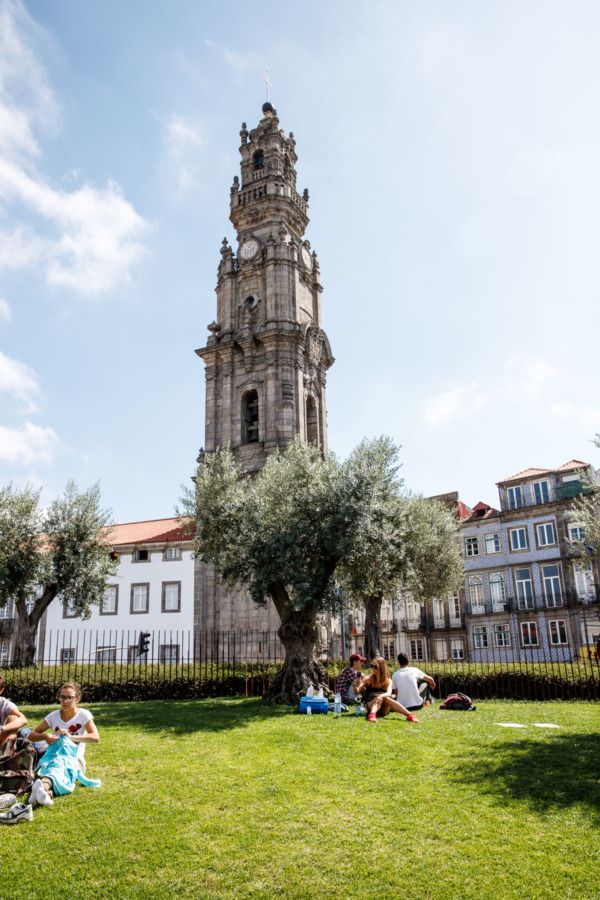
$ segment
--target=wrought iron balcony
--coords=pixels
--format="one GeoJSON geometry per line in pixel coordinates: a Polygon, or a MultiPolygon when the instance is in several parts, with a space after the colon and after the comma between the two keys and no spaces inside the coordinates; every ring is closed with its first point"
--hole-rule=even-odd
{"type": "Polygon", "coordinates": [[[575,482],[555,488],[556,500],[570,499],[575,498],[581,495],[587,495],[592,493],[593,488],[589,485],[578,482],[575,482]]]}

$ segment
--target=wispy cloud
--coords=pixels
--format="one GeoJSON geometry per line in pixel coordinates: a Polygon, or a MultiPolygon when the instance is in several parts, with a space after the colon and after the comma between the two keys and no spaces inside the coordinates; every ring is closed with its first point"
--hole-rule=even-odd
{"type": "Polygon", "coordinates": [[[559,375],[559,370],[555,367],[540,359],[521,362],[510,359],[505,365],[505,371],[502,382],[506,390],[511,394],[529,400],[535,399],[548,387],[549,383],[559,375]]]}
{"type": "Polygon", "coordinates": [[[571,422],[589,429],[591,434],[600,432],[600,407],[591,404],[579,405],[575,404],[570,401],[563,401],[554,404],[550,409],[550,413],[555,419],[565,422],[571,422]]]}
{"type": "Polygon", "coordinates": [[[35,408],[31,398],[39,393],[39,387],[36,374],[29,366],[7,356],[0,351],[0,393],[4,393],[26,404],[27,410],[31,411],[35,408]]]}
{"type": "MultiPolygon", "coordinates": [[[[144,251],[144,237],[149,225],[125,198],[119,185],[110,181],[103,189],[87,184],[71,192],[54,188],[38,171],[41,150],[34,134],[36,128],[45,129],[53,128],[59,119],[59,109],[44,68],[34,52],[33,43],[41,31],[18,0],[4,0],[0,5],[0,198],[12,209],[14,220],[21,212],[38,217],[34,227],[19,223],[5,237],[0,254],[0,269],[40,266],[49,284],[69,288],[82,295],[93,295],[108,291],[131,277],[131,270],[140,260],[144,251]]],[[[71,170],[70,179],[80,176],[77,170],[71,170]]]]}
{"type": "Polygon", "coordinates": [[[431,425],[442,424],[460,416],[466,416],[485,407],[488,398],[481,391],[475,381],[467,385],[455,385],[426,402],[424,415],[427,423],[431,425]]]}
{"type": "Polygon", "coordinates": [[[10,322],[11,318],[11,312],[10,307],[8,303],[4,298],[0,297],[0,320],[6,322],[10,322]]]}
{"type": "Polygon", "coordinates": [[[203,161],[202,152],[205,145],[205,139],[202,126],[200,122],[191,118],[172,114],[169,120],[165,124],[165,136],[164,141],[169,164],[175,182],[179,191],[187,190],[197,187],[199,183],[199,177],[203,161]]]}
{"type": "Polygon", "coordinates": [[[23,427],[15,428],[0,426],[0,461],[17,465],[28,466],[39,464],[50,464],[55,454],[60,448],[60,441],[52,428],[46,428],[27,422],[23,427]]]}

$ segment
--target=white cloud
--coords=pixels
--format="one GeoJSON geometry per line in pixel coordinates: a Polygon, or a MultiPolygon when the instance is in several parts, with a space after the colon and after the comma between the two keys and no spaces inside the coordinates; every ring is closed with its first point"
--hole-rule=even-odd
{"type": "Polygon", "coordinates": [[[11,319],[11,312],[10,307],[7,301],[0,296],[0,320],[3,320],[8,323],[11,319]]]}
{"type": "MultiPolygon", "coordinates": [[[[49,284],[70,288],[83,295],[94,295],[110,290],[122,282],[130,279],[132,267],[140,261],[144,251],[143,238],[149,226],[124,197],[119,185],[109,181],[105,189],[86,184],[71,192],[53,189],[36,168],[33,161],[40,156],[40,148],[34,136],[34,127],[51,128],[58,119],[58,107],[43,67],[37,58],[32,46],[40,30],[17,0],[6,0],[0,7],[0,197],[7,205],[22,206],[28,214],[32,213],[40,218],[34,229],[20,224],[0,242],[0,269],[37,266],[42,269],[49,284]]],[[[73,168],[62,181],[73,181],[79,177],[79,170],[73,168]]]]}
{"type": "Polygon", "coordinates": [[[427,423],[431,425],[443,424],[459,416],[465,416],[482,408],[487,402],[487,397],[480,390],[476,382],[466,385],[456,385],[432,398],[426,402],[424,415],[427,423]]]}
{"type": "Polygon", "coordinates": [[[547,387],[549,383],[560,374],[557,368],[540,359],[535,359],[523,362],[512,360],[507,361],[502,381],[506,390],[511,394],[526,400],[536,399],[547,387]]]}
{"type": "Polygon", "coordinates": [[[29,366],[11,358],[0,352],[0,391],[8,394],[26,403],[28,410],[34,409],[30,398],[40,392],[36,374],[29,366]]]}
{"type": "Polygon", "coordinates": [[[550,409],[550,414],[555,418],[561,421],[570,421],[589,430],[592,433],[600,433],[600,408],[590,404],[579,406],[569,401],[563,401],[554,404],[550,409]]]}
{"type": "Polygon", "coordinates": [[[165,145],[170,167],[179,190],[183,191],[197,186],[202,161],[201,152],[205,144],[205,140],[200,122],[190,118],[172,114],[166,125],[165,145]]]}
{"type": "Polygon", "coordinates": [[[59,439],[53,429],[40,427],[29,422],[20,428],[12,428],[0,426],[0,461],[24,466],[33,465],[38,463],[51,464],[54,455],[60,447],[59,439]]]}

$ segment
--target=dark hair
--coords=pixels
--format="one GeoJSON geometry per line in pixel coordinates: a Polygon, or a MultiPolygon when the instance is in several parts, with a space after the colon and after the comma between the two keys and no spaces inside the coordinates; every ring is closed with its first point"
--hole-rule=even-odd
{"type": "Polygon", "coordinates": [[[397,657],[398,662],[401,667],[407,666],[409,662],[409,660],[408,655],[404,652],[400,652],[397,657]]]}

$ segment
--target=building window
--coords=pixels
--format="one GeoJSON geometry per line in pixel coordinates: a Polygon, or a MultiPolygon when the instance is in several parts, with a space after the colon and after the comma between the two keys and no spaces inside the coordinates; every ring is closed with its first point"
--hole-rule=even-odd
{"type": "Polygon", "coordinates": [[[168,665],[177,664],[179,661],[179,645],[175,644],[164,644],[160,646],[159,655],[160,663],[168,665]]]}
{"type": "Polygon", "coordinates": [[[527,549],[527,535],[526,528],[521,527],[509,530],[510,544],[512,551],[517,551],[527,549]]]}
{"type": "Polygon", "coordinates": [[[555,564],[553,565],[546,565],[542,567],[542,575],[544,587],[544,593],[546,601],[546,606],[551,607],[562,606],[562,595],[559,571],[559,566],[555,564]]]}
{"type": "Polygon", "coordinates": [[[306,400],[306,422],[307,442],[317,445],[319,444],[319,433],[318,424],[317,405],[314,397],[308,396],[306,400]]]}
{"type": "Polygon", "coordinates": [[[509,509],[515,509],[523,507],[523,500],[522,489],[520,486],[508,488],[507,492],[509,507],[509,509]]]}
{"type": "Polygon", "coordinates": [[[519,609],[534,609],[533,587],[532,587],[531,572],[529,568],[523,569],[516,569],[515,574],[518,605],[519,609]]]}
{"type": "Polygon", "coordinates": [[[264,161],[263,152],[260,148],[253,154],[253,166],[254,170],[262,169],[264,166],[264,161]]]}
{"type": "Polygon", "coordinates": [[[101,647],[96,650],[96,661],[103,663],[116,663],[116,647],[101,647]]]}
{"type": "Polygon", "coordinates": [[[488,647],[488,631],[487,626],[474,626],[473,629],[473,635],[474,645],[475,649],[484,649],[488,647]]]}
{"type": "Polygon", "coordinates": [[[500,611],[504,611],[504,606],[506,597],[505,588],[504,574],[499,572],[489,574],[489,581],[490,595],[492,602],[494,612],[500,611]]]}
{"type": "Polygon", "coordinates": [[[533,622],[523,622],[521,625],[521,639],[523,647],[533,647],[539,645],[538,636],[537,623],[533,622]]]}
{"type": "Polygon", "coordinates": [[[461,618],[460,601],[458,593],[453,593],[448,595],[448,608],[451,627],[461,626],[461,618]]]}
{"type": "Polygon", "coordinates": [[[0,641],[0,666],[8,666],[8,642],[4,641],[0,641]]]}
{"type": "Polygon", "coordinates": [[[485,551],[487,555],[501,552],[500,533],[492,533],[485,536],[485,551]]]}
{"type": "Polygon", "coordinates": [[[146,549],[137,549],[134,553],[134,562],[150,562],[149,555],[149,551],[146,549]]]}
{"type": "Polygon", "coordinates": [[[555,537],[554,526],[552,522],[541,524],[536,526],[537,539],[538,547],[544,547],[550,545],[554,545],[556,541],[555,537]]]}
{"type": "Polygon", "coordinates": [[[578,598],[586,599],[595,597],[593,577],[591,564],[584,565],[580,563],[574,565],[575,590],[578,598]]]}
{"type": "Polygon", "coordinates": [[[181,558],[180,549],[176,547],[167,548],[165,554],[165,560],[178,560],[181,558]]]}
{"type": "Polygon", "coordinates": [[[77,613],[74,609],[72,601],[63,601],[63,618],[73,618],[77,617],[77,613]]]}
{"type": "Polygon", "coordinates": [[[259,406],[258,395],[255,389],[246,393],[242,399],[242,442],[247,443],[258,442],[259,438],[259,406]]]}
{"type": "Polygon", "coordinates": [[[131,599],[130,612],[133,614],[144,613],[148,613],[149,609],[149,584],[131,584],[131,599]]]}
{"type": "Polygon", "coordinates": [[[465,553],[466,557],[473,557],[479,555],[478,538],[476,537],[468,537],[464,539],[465,549],[465,553]]]}
{"type": "Polygon", "coordinates": [[[577,524],[569,524],[568,530],[569,540],[574,542],[581,541],[585,541],[585,536],[584,529],[581,525],[577,524]]]}
{"type": "Polygon", "coordinates": [[[495,625],[494,628],[495,646],[499,648],[507,648],[511,647],[511,641],[510,626],[507,624],[503,624],[499,625],[495,625]]]}
{"type": "Polygon", "coordinates": [[[115,615],[118,611],[118,585],[112,585],[107,587],[100,608],[100,615],[115,615]]]}
{"type": "Polygon", "coordinates": [[[411,660],[424,660],[423,645],[422,640],[418,639],[411,639],[410,644],[411,660]]]}
{"type": "Polygon", "coordinates": [[[549,622],[550,634],[550,640],[552,645],[565,645],[568,643],[566,626],[566,620],[554,620],[549,622]]]}
{"type": "Polygon", "coordinates": [[[541,504],[549,502],[549,486],[547,481],[542,481],[538,482],[535,482],[533,486],[534,490],[534,498],[535,504],[541,504]]]}
{"type": "Polygon", "coordinates": [[[61,664],[69,663],[75,661],[76,657],[76,653],[75,648],[61,648],[60,658],[61,664]]]}
{"type": "Polygon", "coordinates": [[[179,582],[167,583],[163,582],[162,589],[162,612],[179,612],[181,608],[181,583],[179,582]]]}
{"type": "Polygon", "coordinates": [[[476,575],[468,577],[469,596],[472,614],[478,614],[484,612],[483,583],[482,576],[476,575]]]}
{"type": "Polygon", "coordinates": [[[0,619],[13,619],[13,602],[10,598],[4,606],[0,608],[0,619]]]}

